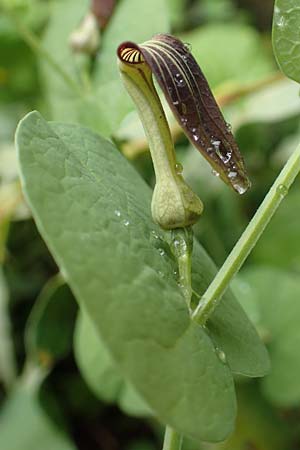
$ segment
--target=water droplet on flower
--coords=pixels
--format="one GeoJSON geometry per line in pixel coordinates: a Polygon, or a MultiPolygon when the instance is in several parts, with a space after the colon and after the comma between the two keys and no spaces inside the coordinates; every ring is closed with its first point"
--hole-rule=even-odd
{"type": "Polygon", "coordinates": [[[158,251],[160,255],[160,256],[164,256],[165,255],[165,251],[161,248],[159,248],[158,251]]]}
{"type": "Polygon", "coordinates": [[[173,271],[174,276],[176,276],[177,278],[178,272],[177,270],[176,270],[173,271]]]}
{"type": "Polygon", "coordinates": [[[220,156],[221,160],[225,163],[223,164],[227,164],[230,160],[232,155],[232,152],[229,151],[225,153],[227,154],[226,155],[222,155],[220,152],[220,156]]]}
{"type": "Polygon", "coordinates": [[[175,166],[175,170],[178,175],[181,175],[183,171],[183,167],[180,163],[176,163],[175,166]]]}
{"type": "Polygon", "coordinates": [[[235,171],[229,171],[228,176],[229,179],[233,179],[237,177],[237,172],[235,171]]]}
{"type": "Polygon", "coordinates": [[[212,172],[213,175],[217,177],[221,176],[220,175],[218,171],[217,173],[217,171],[213,169],[212,172]]]}
{"type": "Polygon", "coordinates": [[[247,183],[247,185],[243,185],[238,183],[234,183],[233,186],[236,191],[241,195],[242,195],[248,190],[249,186],[247,183]]]}
{"type": "Polygon", "coordinates": [[[199,142],[200,137],[198,128],[194,127],[192,129],[191,127],[192,137],[193,135],[193,140],[197,142],[198,140],[199,142]]]}
{"type": "Polygon", "coordinates": [[[178,87],[183,87],[185,84],[185,82],[182,76],[182,74],[178,73],[176,73],[174,79],[175,82],[178,87]]]}
{"type": "Polygon", "coordinates": [[[277,188],[277,191],[280,197],[280,198],[284,198],[288,193],[288,189],[284,184],[280,184],[277,188]]]}
{"type": "Polygon", "coordinates": [[[192,45],[191,44],[186,42],[185,44],[184,42],[184,48],[190,53],[192,50],[192,45]]]}
{"type": "Polygon", "coordinates": [[[121,212],[119,210],[115,210],[114,212],[117,217],[120,217],[121,216],[121,212]]]}
{"type": "Polygon", "coordinates": [[[185,126],[186,126],[186,125],[188,121],[189,120],[185,117],[181,117],[181,119],[180,119],[182,124],[185,126]]]}
{"type": "Polygon", "coordinates": [[[219,140],[212,139],[211,141],[212,145],[216,152],[219,152],[220,144],[221,146],[221,141],[219,140]]]}
{"type": "Polygon", "coordinates": [[[276,18],[276,23],[278,27],[283,28],[285,27],[285,20],[284,16],[278,16],[277,20],[276,18]]]}

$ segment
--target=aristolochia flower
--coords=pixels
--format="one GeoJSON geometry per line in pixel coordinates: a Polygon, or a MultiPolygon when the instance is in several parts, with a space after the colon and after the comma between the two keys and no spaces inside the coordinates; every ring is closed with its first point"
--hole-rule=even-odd
{"type": "Polygon", "coordinates": [[[245,193],[251,185],[245,170],[243,160],[231,130],[230,125],[226,123],[207,82],[199,66],[187,46],[178,39],[168,34],[158,34],[148,41],[140,45],[130,42],[125,42],[118,47],[118,57],[124,64],[137,67],[146,63],[157,80],[179,124],[191,142],[209,162],[218,176],[240,194],[245,193]]]}

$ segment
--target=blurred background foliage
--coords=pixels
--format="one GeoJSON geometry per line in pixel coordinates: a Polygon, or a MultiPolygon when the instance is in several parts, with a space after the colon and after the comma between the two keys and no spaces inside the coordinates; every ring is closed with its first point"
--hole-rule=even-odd
{"type": "MultiPolygon", "coordinates": [[[[261,201],[285,161],[300,140],[300,106],[298,85],[282,76],[276,65],[271,46],[273,0],[125,0],[100,2],[107,18],[98,17],[101,28],[93,29],[93,39],[99,47],[95,53],[93,46],[86,52],[75,50],[80,24],[90,7],[88,0],[0,0],[0,407],[0,448],[4,450],[94,450],[152,450],[160,448],[163,430],[134,390],[121,376],[84,314],[77,315],[76,303],[38,232],[22,196],[13,139],[17,122],[30,110],[38,109],[50,120],[81,123],[114,141],[149,184],[153,184],[153,172],[145,138],[136,113],[119,80],[115,52],[117,45],[124,40],[142,42],[157,32],[171,32],[189,44],[216,95],[227,121],[231,123],[252,180],[252,189],[245,197],[239,198],[211,174],[211,170],[182,134],[167,110],[179,160],[184,168],[184,176],[205,203],[205,213],[195,228],[196,235],[218,265],[222,263],[261,201]]],[[[300,450],[300,329],[298,324],[300,315],[300,255],[299,222],[300,187],[298,179],[232,286],[237,297],[260,333],[270,352],[272,367],[270,374],[261,380],[236,379],[239,408],[236,431],[224,444],[211,445],[185,441],[183,450],[300,450]]]]}

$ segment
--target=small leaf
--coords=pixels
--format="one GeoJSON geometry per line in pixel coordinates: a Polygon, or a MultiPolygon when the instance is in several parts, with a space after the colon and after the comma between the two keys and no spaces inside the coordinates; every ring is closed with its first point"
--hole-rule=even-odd
{"type": "Polygon", "coordinates": [[[276,0],[275,2],[273,22],[273,44],[275,56],[280,67],[284,74],[295,81],[300,82],[300,17],[299,0],[276,0]]]}
{"type": "Polygon", "coordinates": [[[82,375],[89,386],[95,394],[101,399],[107,402],[114,403],[118,403],[119,407],[127,414],[137,416],[147,416],[152,415],[149,408],[137,393],[134,388],[122,375],[119,368],[113,360],[108,350],[87,314],[80,312],[77,321],[75,333],[74,349],[76,360],[82,375]]]}
{"type": "Polygon", "coordinates": [[[34,305],[26,325],[25,338],[27,355],[31,358],[36,360],[42,364],[51,364],[55,360],[65,357],[71,349],[72,338],[75,316],[77,308],[72,293],[60,275],[58,275],[48,281],[36,301],[34,305]]]}
{"type": "Polygon", "coordinates": [[[39,402],[37,392],[33,392],[23,386],[19,386],[8,398],[4,405],[0,418],[0,448],[10,450],[32,450],[36,449],[51,450],[75,450],[75,447],[63,430],[53,423],[41,406],[39,402]]]}
{"type": "Polygon", "coordinates": [[[118,55],[124,64],[136,64],[145,60],[150,67],[158,82],[179,124],[194,146],[201,152],[224,182],[230,185],[239,194],[245,193],[251,185],[245,170],[243,160],[230,128],[226,123],[212,93],[205,77],[196,61],[185,44],[171,35],[163,34],[158,34],[148,41],[139,46],[131,42],[125,42],[118,47],[118,55]]]}
{"type": "Polygon", "coordinates": [[[191,322],[187,308],[174,276],[175,262],[170,256],[163,238],[164,233],[152,222],[150,215],[151,191],[134,170],[110,142],[79,126],[63,124],[49,124],[37,113],[31,113],[22,121],[17,133],[17,143],[22,171],[22,182],[39,229],[78,299],[121,370],[159,418],[185,434],[200,440],[215,441],[224,439],[233,429],[235,414],[235,398],[232,376],[228,367],[216,354],[213,342],[202,328],[191,322]]]}
{"type": "Polygon", "coordinates": [[[300,307],[298,300],[300,294],[299,277],[284,271],[270,267],[259,266],[252,269],[243,270],[242,275],[243,279],[253,287],[256,294],[254,298],[260,311],[260,326],[263,330],[267,338],[268,345],[271,361],[271,371],[262,381],[263,391],[270,401],[281,407],[291,407],[300,405],[300,387],[299,383],[300,375],[300,363],[299,359],[300,333],[299,327],[300,307]]]}

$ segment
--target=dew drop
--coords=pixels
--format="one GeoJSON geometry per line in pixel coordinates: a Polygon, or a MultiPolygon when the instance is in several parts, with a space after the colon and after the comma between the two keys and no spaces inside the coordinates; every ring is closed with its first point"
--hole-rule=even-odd
{"type": "Polygon", "coordinates": [[[176,278],[178,275],[178,271],[176,270],[174,270],[173,273],[176,278]]]}
{"type": "Polygon", "coordinates": [[[178,175],[181,175],[183,171],[183,167],[180,163],[176,163],[175,166],[175,170],[178,175]]]}
{"type": "Polygon", "coordinates": [[[221,145],[221,141],[220,140],[216,140],[212,139],[211,141],[212,145],[216,152],[219,152],[220,146],[221,145]]]}
{"type": "Polygon", "coordinates": [[[180,101],[176,100],[172,102],[174,106],[176,106],[180,103],[178,102],[180,101]]]}
{"type": "Polygon", "coordinates": [[[288,189],[284,184],[280,184],[277,188],[277,191],[280,197],[280,198],[284,198],[288,193],[288,189]]]}
{"type": "Polygon", "coordinates": [[[235,171],[229,171],[228,176],[229,179],[233,179],[237,177],[237,172],[235,171]]]}
{"type": "Polygon", "coordinates": [[[117,217],[120,217],[121,216],[121,212],[119,210],[115,210],[114,212],[117,217]]]}
{"type": "Polygon", "coordinates": [[[159,237],[155,231],[153,230],[152,229],[151,234],[154,239],[159,239],[159,237]]]}
{"type": "Polygon", "coordinates": [[[130,222],[128,221],[130,220],[124,219],[122,222],[124,226],[127,226],[125,227],[129,226],[130,222]]]}
{"type": "Polygon", "coordinates": [[[185,84],[185,82],[181,74],[180,73],[176,73],[174,79],[175,82],[178,87],[183,87],[185,84]]]}
{"type": "Polygon", "coordinates": [[[221,349],[217,348],[216,349],[216,353],[221,362],[225,364],[227,361],[226,354],[221,349]]]}
{"type": "Polygon", "coordinates": [[[218,171],[217,173],[217,171],[213,169],[212,172],[213,175],[217,177],[221,176],[220,175],[218,171]]]}
{"type": "Polygon", "coordinates": [[[277,20],[276,21],[277,26],[280,28],[284,28],[285,26],[285,20],[284,16],[278,16],[277,20]]]}
{"type": "Polygon", "coordinates": [[[160,255],[160,256],[164,256],[165,255],[165,251],[161,248],[159,248],[158,251],[160,255]]]}
{"type": "Polygon", "coordinates": [[[184,42],[184,48],[190,53],[192,50],[192,45],[191,44],[186,42],[185,44],[184,42]]]}
{"type": "Polygon", "coordinates": [[[221,160],[225,163],[223,164],[227,164],[230,160],[232,156],[232,152],[231,151],[227,151],[229,152],[226,152],[226,155],[222,155],[220,152],[220,156],[221,160]]]}
{"type": "Polygon", "coordinates": [[[193,135],[193,140],[197,142],[198,140],[199,142],[200,137],[199,133],[198,128],[194,127],[192,129],[191,127],[192,137],[193,135]]]}
{"type": "Polygon", "coordinates": [[[228,132],[231,132],[232,130],[232,125],[230,123],[226,123],[226,128],[228,132]]]}
{"type": "Polygon", "coordinates": [[[181,117],[181,119],[180,119],[182,124],[185,126],[187,125],[188,119],[185,117],[181,117]]]}
{"type": "Polygon", "coordinates": [[[242,195],[248,190],[249,186],[250,185],[245,185],[247,186],[238,183],[234,183],[233,185],[234,189],[238,192],[238,194],[242,195]]]}

